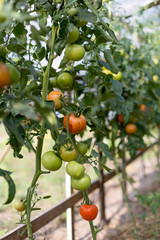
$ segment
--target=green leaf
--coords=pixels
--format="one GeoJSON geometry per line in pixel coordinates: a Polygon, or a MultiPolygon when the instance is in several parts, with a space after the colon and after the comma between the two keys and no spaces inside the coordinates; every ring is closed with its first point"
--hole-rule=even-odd
{"type": "Polygon", "coordinates": [[[44,198],[42,199],[48,199],[52,197],[51,195],[47,195],[42,197],[44,198]]]}
{"type": "Polygon", "coordinates": [[[111,56],[111,54],[110,50],[106,50],[102,53],[104,53],[104,57],[106,61],[110,67],[110,69],[112,72],[117,74],[119,70],[116,64],[111,56]]]}
{"type": "Polygon", "coordinates": [[[105,156],[109,158],[110,160],[114,160],[111,153],[110,154],[108,145],[103,142],[97,142],[96,145],[99,146],[100,149],[104,152],[105,156]]]}
{"type": "Polygon", "coordinates": [[[65,7],[69,7],[70,6],[77,1],[75,0],[66,0],[66,2],[65,7]]]}
{"type": "Polygon", "coordinates": [[[94,166],[93,168],[95,172],[99,179],[100,178],[101,180],[101,176],[99,171],[97,167],[94,166]]]}
{"type": "Polygon", "coordinates": [[[99,156],[99,152],[98,154],[93,148],[91,154],[91,156],[92,154],[94,158],[100,157],[99,156]]]}
{"type": "Polygon", "coordinates": [[[111,169],[104,164],[100,162],[100,164],[102,167],[103,168],[108,172],[111,172],[113,170],[111,169]]]}
{"type": "Polygon", "coordinates": [[[91,12],[87,12],[89,11],[85,8],[81,6],[77,8],[80,18],[81,19],[83,19],[88,22],[95,23],[97,21],[97,17],[93,14],[91,12]]]}
{"type": "Polygon", "coordinates": [[[33,111],[33,107],[28,103],[24,102],[19,102],[12,105],[12,113],[18,115],[16,114],[20,114],[26,117],[27,118],[35,120],[38,120],[38,118],[34,110],[33,111]]]}
{"type": "Polygon", "coordinates": [[[116,80],[111,79],[110,82],[111,80],[113,90],[116,95],[119,96],[122,94],[122,86],[120,82],[116,80]]]}
{"type": "Polygon", "coordinates": [[[8,197],[7,201],[3,204],[7,204],[11,203],[14,198],[16,192],[16,188],[14,182],[10,176],[12,173],[8,171],[1,169],[0,170],[0,176],[5,177],[3,178],[7,181],[8,185],[8,197]]]}

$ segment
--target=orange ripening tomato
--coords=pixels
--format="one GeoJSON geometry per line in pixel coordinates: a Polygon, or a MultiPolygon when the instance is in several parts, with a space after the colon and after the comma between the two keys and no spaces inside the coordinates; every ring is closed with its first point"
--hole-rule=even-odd
{"type": "Polygon", "coordinates": [[[145,104],[141,104],[139,108],[142,112],[144,112],[148,109],[147,108],[145,104]]]}
{"type": "Polygon", "coordinates": [[[2,62],[0,62],[0,89],[4,87],[5,86],[9,86],[11,82],[11,76],[10,71],[6,64],[5,64],[2,62]]]}
{"type": "Polygon", "coordinates": [[[137,130],[137,128],[135,124],[129,123],[125,128],[126,133],[130,134],[134,134],[137,130]]]}
{"type": "MultiPolygon", "coordinates": [[[[77,134],[81,132],[85,129],[86,125],[86,119],[82,114],[78,117],[73,114],[75,113],[71,113],[69,116],[68,124],[69,128],[69,132],[73,134],[77,134]]],[[[66,129],[67,129],[67,119],[68,115],[66,115],[63,120],[63,124],[66,129]]]]}
{"type": "Polygon", "coordinates": [[[98,213],[98,209],[96,205],[92,204],[89,204],[91,205],[84,203],[86,204],[81,205],[79,209],[80,214],[84,220],[85,219],[87,221],[91,221],[95,219],[96,218],[98,213]]]}
{"type": "Polygon", "coordinates": [[[119,114],[118,116],[118,120],[120,123],[124,123],[124,120],[122,114],[119,114]]]}
{"type": "Polygon", "coordinates": [[[55,105],[55,109],[57,110],[61,108],[62,108],[63,104],[62,100],[61,102],[61,97],[63,97],[64,96],[62,92],[58,90],[54,90],[56,91],[51,91],[48,96],[47,99],[47,100],[54,101],[55,105]]]}

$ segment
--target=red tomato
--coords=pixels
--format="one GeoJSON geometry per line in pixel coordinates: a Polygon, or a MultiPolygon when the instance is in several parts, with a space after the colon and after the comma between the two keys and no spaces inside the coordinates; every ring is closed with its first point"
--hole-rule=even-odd
{"type": "MultiPolygon", "coordinates": [[[[84,116],[82,114],[78,117],[75,116],[74,113],[71,113],[69,116],[68,124],[69,128],[69,132],[73,134],[77,134],[81,132],[85,129],[86,125],[86,120],[84,116]]],[[[66,129],[67,129],[67,119],[68,115],[66,115],[63,120],[63,124],[66,129]]]]}
{"type": "Polygon", "coordinates": [[[92,221],[93,220],[97,217],[98,211],[98,209],[96,205],[92,204],[89,205],[85,203],[86,204],[81,205],[79,209],[80,214],[82,217],[84,219],[88,221],[92,221]]]}
{"type": "Polygon", "coordinates": [[[120,123],[124,123],[124,120],[122,114],[119,114],[118,116],[118,120],[120,123]]]}

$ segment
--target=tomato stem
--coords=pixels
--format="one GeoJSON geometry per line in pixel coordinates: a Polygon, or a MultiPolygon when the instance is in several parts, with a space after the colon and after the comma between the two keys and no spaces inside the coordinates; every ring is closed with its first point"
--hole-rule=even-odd
{"type": "MultiPolygon", "coordinates": [[[[34,238],[32,233],[31,224],[30,225],[32,206],[31,207],[32,199],[36,184],[41,174],[47,173],[49,172],[43,172],[41,169],[41,157],[43,145],[44,138],[46,130],[45,127],[45,120],[43,120],[40,132],[40,136],[38,136],[38,140],[36,152],[35,171],[34,176],[32,180],[31,185],[28,189],[27,194],[27,198],[26,196],[27,201],[26,218],[26,223],[29,240],[33,240],[34,238]]],[[[48,81],[49,79],[51,66],[54,58],[54,49],[55,41],[56,29],[53,25],[52,30],[52,48],[50,54],[49,61],[46,69],[43,75],[43,79],[42,96],[42,102],[46,102],[45,101],[47,97],[48,89],[48,81]]]]}

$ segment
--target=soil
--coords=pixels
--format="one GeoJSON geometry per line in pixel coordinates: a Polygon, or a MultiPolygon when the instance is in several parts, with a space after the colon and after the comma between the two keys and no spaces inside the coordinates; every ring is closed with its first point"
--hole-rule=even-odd
{"type": "MultiPolygon", "coordinates": [[[[154,219],[152,212],[138,201],[136,195],[137,193],[141,193],[146,194],[150,192],[154,192],[159,189],[160,178],[159,178],[157,169],[156,165],[158,160],[152,158],[144,161],[145,157],[144,157],[131,164],[127,169],[128,176],[135,180],[134,184],[128,183],[127,188],[129,203],[134,214],[136,219],[137,230],[140,237],[138,238],[136,237],[130,215],[123,200],[122,194],[117,178],[115,178],[105,184],[105,196],[106,212],[105,210],[106,219],[109,223],[103,225],[103,230],[97,234],[97,240],[137,240],[135,239],[144,240],[160,240],[160,230],[157,232],[155,228],[154,219]],[[147,214],[145,220],[141,219],[144,214],[147,214]]],[[[35,235],[37,240],[67,240],[71,240],[71,236],[67,238],[67,231],[64,214],[63,216],[57,218],[51,222],[35,233],[35,235]]],[[[89,224],[79,216],[78,208],[75,207],[75,240],[92,240],[89,228],[89,224]]],[[[94,201],[96,205],[100,208],[99,203],[99,193],[97,189],[93,194],[90,195],[90,199],[94,201]]],[[[101,223],[100,214],[94,222],[96,225],[101,223]]],[[[157,214],[157,224],[160,224],[160,213],[158,209],[157,214]]]]}

